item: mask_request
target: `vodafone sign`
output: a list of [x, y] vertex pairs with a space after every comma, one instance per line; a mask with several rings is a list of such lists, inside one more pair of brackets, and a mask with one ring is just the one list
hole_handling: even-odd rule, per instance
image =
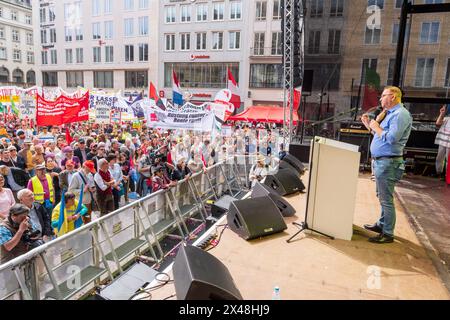
[[201, 59], [210, 59], [210, 56], [208, 55], [196, 55], [192, 54], [190, 57], [190, 60], [193, 61]]

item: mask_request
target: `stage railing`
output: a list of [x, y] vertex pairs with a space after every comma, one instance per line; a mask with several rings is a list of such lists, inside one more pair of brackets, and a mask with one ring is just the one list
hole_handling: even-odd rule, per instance
[[205, 228], [208, 216], [207, 201], [217, 199], [225, 193], [235, 195], [246, 190], [249, 185], [248, 177], [251, 166], [255, 163], [256, 156], [242, 156], [236, 155], [210, 167], [204, 172], [195, 173], [190, 179], [182, 180], [175, 186], [167, 190], [161, 190], [129, 204], [78, 229], [37, 248], [0, 266], [0, 299], [29, 300], [55, 299], [59, 300], [83, 298], [97, 288], [113, 280], [140, 256], [144, 256], [155, 268], [181, 244]]

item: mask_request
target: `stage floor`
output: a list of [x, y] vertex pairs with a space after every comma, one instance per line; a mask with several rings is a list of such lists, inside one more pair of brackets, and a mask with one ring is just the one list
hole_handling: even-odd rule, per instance
[[[367, 239], [374, 235], [361, 227], [366, 223], [374, 223], [379, 216], [379, 205], [375, 193], [375, 183], [371, 181], [369, 175], [361, 175], [358, 181], [358, 189], [354, 220], [354, 233], [352, 241], [332, 240], [313, 234], [300, 234], [292, 244], [285, 241], [298, 230], [291, 222], [303, 221], [306, 202], [306, 194], [288, 197], [289, 202], [298, 210], [296, 216], [286, 219], [289, 228], [284, 232], [253, 241], [245, 241], [230, 230], [226, 229], [218, 246], [209, 252], [226, 265], [245, 300], [262, 300], [271, 299], [273, 288], [279, 285], [281, 298], [289, 300], [327, 299], [450, 299], [450, 295], [441, 281], [431, 260], [417, 238], [402, 207], [396, 201], [397, 215], [396, 240], [393, 244], [380, 245], [369, 243]], [[163, 299], [175, 294], [175, 286], [171, 283], [151, 292], [153, 300]], [[172, 275], [169, 268], [168, 273]]]

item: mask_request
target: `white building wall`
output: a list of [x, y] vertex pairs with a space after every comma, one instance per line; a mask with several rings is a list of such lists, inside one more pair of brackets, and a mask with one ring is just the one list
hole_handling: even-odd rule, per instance
[[[34, 52], [34, 45], [27, 43], [27, 34], [33, 34], [33, 28], [32, 21], [27, 17], [32, 17], [32, 12], [31, 8], [26, 1], [23, 2], [0, 0], [0, 46], [1, 50], [5, 50], [6, 56], [0, 54], [0, 69], [5, 68], [9, 71], [9, 75], [8, 79], [0, 79], [0, 84], [5, 85], [11, 84], [21, 86], [30, 86], [34, 84], [33, 82], [27, 84], [27, 73], [30, 72], [36, 71], [35, 65], [33, 61], [27, 61], [27, 52]], [[19, 83], [13, 79], [13, 73], [17, 68], [23, 72], [23, 81]], [[13, 41], [12, 34], [13, 30], [17, 30], [20, 38], [19, 42]], [[15, 60], [13, 56], [14, 50], [20, 50], [21, 54], [20, 60]], [[13, 20], [11, 14], [13, 11], [18, 20]]]

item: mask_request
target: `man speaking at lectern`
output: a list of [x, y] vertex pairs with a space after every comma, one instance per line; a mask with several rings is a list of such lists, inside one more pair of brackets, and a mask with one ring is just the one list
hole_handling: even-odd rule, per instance
[[411, 115], [401, 102], [402, 96], [401, 90], [397, 87], [389, 86], [384, 89], [380, 100], [383, 111], [373, 120], [370, 119], [368, 114], [364, 114], [361, 119], [363, 123], [374, 136], [371, 145], [371, 154], [373, 162], [377, 193], [381, 207], [381, 216], [377, 223], [370, 225], [364, 225], [365, 229], [379, 233], [379, 235], [369, 239], [370, 242], [379, 243], [390, 243], [394, 241], [394, 231], [396, 220], [396, 213], [393, 198], [393, 194], [395, 185], [401, 178], [405, 169], [405, 163], [403, 159], [404, 148], [408, 140], [411, 131], [412, 123], [412, 119]]

